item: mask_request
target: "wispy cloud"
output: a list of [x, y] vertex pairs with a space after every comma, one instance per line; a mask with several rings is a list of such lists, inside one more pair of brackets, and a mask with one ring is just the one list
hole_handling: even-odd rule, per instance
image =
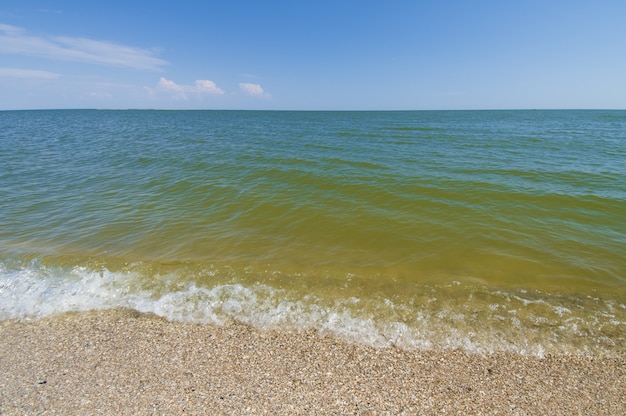
[[16, 68], [0, 68], [0, 77], [20, 78], [39, 79], [55, 79], [60, 77], [60, 75], [56, 73], [51, 72], [42, 70], [20, 69]]
[[145, 70], [160, 70], [167, 62], [155, 56], [155, 51], [104, 41], [76, 37], [58, 36], [35, 36], [18, 27], [4, 24], [0, 24], [0, 53], [5, 53], [41, 57], [51, 59], [65, 60]]
[[240, 83], [239, 86], [241, 91], [248, 95], [257, 97], [270, 98], [271, 96], [270, 94], [266, 93], [262, 87], [258, 84], [248, 83]]
[[201, 95], [205, 94], [214, 95], [220, 95], [225, 94], [223, 90], [217, 87], [216, 83], [210, 80], [196, 80], [193, 85], [180, 85], [171, 80], [161, 77], [157, 86], [159, 90], [169, 92], [173, 94], [173, 98], [186, 100], [189, 98], [189, 94]]

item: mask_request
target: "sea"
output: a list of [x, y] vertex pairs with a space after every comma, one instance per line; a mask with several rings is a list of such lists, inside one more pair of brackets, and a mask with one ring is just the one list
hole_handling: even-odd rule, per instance
[[626, 111], [580, 110], [322, 112], [309, 111], [32, 110], [0, 112], [0, 319], [30, 321], [71, 312], [126, 308], [178, 321], [217, 325], [239, 322], [262, 330], [309, 331], [375, 347], [395, 347], [408, 350], [455, 349], [484, 354], [506, 352], [542, 357], [557, 353], [611, 357], [626, 355]]

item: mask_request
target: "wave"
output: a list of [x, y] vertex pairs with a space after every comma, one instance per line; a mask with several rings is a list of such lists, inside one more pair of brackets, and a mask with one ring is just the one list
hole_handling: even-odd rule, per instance
[[[541, 292], [509, 291], [457, 282], [438, 285], [424, 285], [417, 295], [405, 300], [373, 295], [369, 297], [341, 296], [330, 297], [313, 291], [304, 294], [260, 281], [243, 283], [235, 278], [227, 282], [208, 283], [181, 278], [182, 268], [162, 275], [148, 277], [141, 271], [143, 266], [115, 272], [105, 269], [92, 269], [82, 266], [54, 267], [32, 262], [28, 265], [12, 268], [0, 263], [0, 319], [34, 320], [63, 313], [126, 308], [145, 313], [153, 313], [169, 320], [219, 325], [235, 320], [265, 330], [277, 329], [293, 331], [309, 330], [376, 347], [395, 346], [404, 349], [459, 349], [479, 353], [506, 351], [542, 357], [548, 354], [586, 354], [601, 356], [615, 356], [626, 352], [626, 305], [618, 300], [609, 300], [594, 296], [574, 297]], [[220, 275], [221, 271], [214, 270], [204, 274]]]

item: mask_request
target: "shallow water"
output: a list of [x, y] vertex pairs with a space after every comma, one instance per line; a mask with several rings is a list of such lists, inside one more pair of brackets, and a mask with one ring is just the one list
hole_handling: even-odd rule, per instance
[[220, 323], [233, 318], [263, 328], [315, 329], [373, 345], [398, 345], [404, 348], [462, 348], [477, 351], [509, 350], [536, 355], [559, 352], [611, 355], [625, 352], [626, 328], [626, 111], [279, 112], [203, 111], [66, 111], [0, 111], [0, 318], [31, 319], [65, 311], [125, 307], [154, 312], [172, 319]]

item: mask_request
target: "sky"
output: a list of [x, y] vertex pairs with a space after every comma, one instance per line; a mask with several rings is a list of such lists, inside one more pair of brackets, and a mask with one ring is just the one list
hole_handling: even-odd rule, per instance
[[265, 0], [175, 1], [147, 0], [68, 1], [0, 0], [0, 109], [113, 108], [326, 110], [549, 109], [626, 109], [626, 0], [515, 0], [361, 1], [343, 0]]

